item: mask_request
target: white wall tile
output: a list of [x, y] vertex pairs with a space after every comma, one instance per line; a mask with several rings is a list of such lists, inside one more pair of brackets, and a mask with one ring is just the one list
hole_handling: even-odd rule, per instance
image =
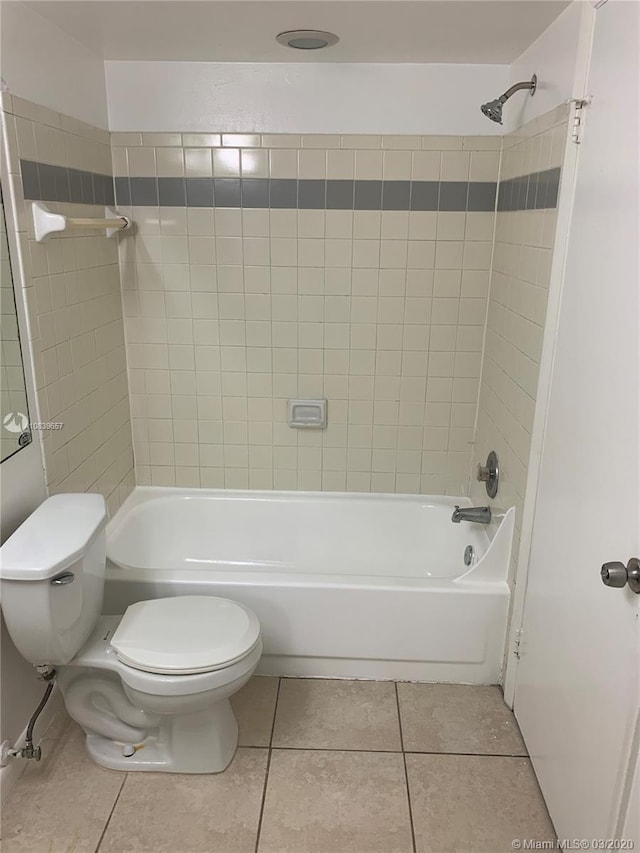
[[[523, 507], [540, 358], [550, 272], [549, 260], [555, 232], [556, 210], [499, 212], [496, 218], [493, 268], [491, 272], [484, 361], [479, 393], [478, 416], [473, 462], [484, 460], [491, 449], [498, 453], [503, 473], [499, 496], [490, 503], [499, 509], [514, 505], [520, 514]], [[501, 178], [509, 178], [535, 170], [561, 165], [566, 129], [566, 113], [564, 109], [557, 124], [544, 117], [505, 137], [502, 157]], [[469, 270], [470, 263], [484, 271], [489, 250], [488, 223], [474, 223], [469, 213], [467, 233], [480, 242], [466, 244], [461, 305], [461, 323], [479, 319], [480, 312], [473, 302], [482, 302], [487, 280]], [[475, 369], [475, 363], [465, 358], [461, 348], [474, 346], [473, 327], [459, 326], [460, 345], [458, 368], [466, 373]], [[471, 498], [487, 502], [485, 490], [471, 478]], [[463, 410], [456, 410], [456, 423], [470, 415]], [[514, 551], [516, 555], [520, 524], [517, 519]], [[472, 161], [479, 165], [479, 156], [474, 151]], [[488, 158], [481, 168], [490, 168]]]
[[[122, 260], [132, 401], [136, 412], [136, 441], [139, 482], [247, 488], [319, 488], [416, 491], [426, 487], [459, 494], [463, 486], [475, 405], [488, 290], [487, 246], [492, 246], [494, 215], [391, 211], [204, 209], [135, 209], [138, 228], [130, 273]], [[495, 170], [498, 151], [455, 137], [339, 137], [279, 135], [246, 138], [241, 134], [182, 134], [183, 149], [170, 137], [117, 136], [118, 169], [132, 168], [127, 157], [132, 150], [134, 166], [161, 176], [246, 176], [312, 179], [463, 180]], [[330, 427], [321, 433], [300, 433], [286, 426], [286, 398], [294, 395], [328, 396]], [[521, 296], [539, 314], [537, 292]], [[535, 334], [525, 329], [526, 348], [535, 344]], [[512, 393], [514, 407], [525, 403]]]
[[240, 176], [240, 151], [236, 148], [223, 148], [219, 149], [214, 149], [212, 153], [213, 157], [213, 174], [217, 177], [236, 177]]
[[381, 151], [369, 150], [357, 150], [355, 160], [355, 178], [359, 180], [381, 180], [383, 177], [383, 154]]
[[[60, 235], [43, 245], [34, 241], [20, 184], [15, 182], [19, 237], [24, 253], [26, 294], [37, 388], [37, 408], [34, 420], [64, 422], [64, 429], [43, 438], [46, 485], [50, 493], [65, 491], [97, 491], [105, 495], [109, 514], [115, 511], [134, 485], [133, 458], [123, 327], [123, 306], [120, 293], [117, 246], [113, 242], [89, 232]], [[76, 120], [14, 99], [22, 115], [16, 115], [16, 137], [10, 147], [9, 171], [19, 175], [17, 156], [75, 168], [111, 173], [108, 134]], [[53, 209], [68, 216], [102, 216], [103, 210], [85, 205], [51, 204]], [[124, 148], [120, 146], [118, 168], [126, 168]], [[127, 307], [133, 314], [138, 305], [130, 300]]]

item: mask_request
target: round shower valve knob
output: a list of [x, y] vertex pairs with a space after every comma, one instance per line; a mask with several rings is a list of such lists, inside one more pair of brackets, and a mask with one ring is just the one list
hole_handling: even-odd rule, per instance
[[486, 491], [490, 498], [495, 498], [497, 494], [498, 490], [500, 472], [498, 460], [496, 453], [492, 450], [488, 455], [485, 465], [477, 464], [476, 475], [477, 482], [485, 482]]

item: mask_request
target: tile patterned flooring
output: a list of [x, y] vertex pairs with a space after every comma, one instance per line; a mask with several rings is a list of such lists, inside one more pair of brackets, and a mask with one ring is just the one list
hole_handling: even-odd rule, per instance
[[252, 853], [509, 853], [513, 839], [553, 840], [555, 836], [514, 717], [504, 703], [497, 687], [255, 677], [232, 700], [240, 726], [240, 747], [226, 772], [209, 776], [114, 772], [97, 767], [84, 753], [81, 730], [67, 718], [53, 722], [42, 740], [44, 760], [27, 768], [9, 798], [2, 819], [2, 853]]

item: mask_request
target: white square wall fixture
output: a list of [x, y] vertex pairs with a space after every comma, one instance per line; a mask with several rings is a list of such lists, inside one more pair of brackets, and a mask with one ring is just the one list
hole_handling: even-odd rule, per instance
[[295, 428], [311, 428], [322, 429], [327, 427], [327, 399], [298, 399], [288, 399], [288, 426]]

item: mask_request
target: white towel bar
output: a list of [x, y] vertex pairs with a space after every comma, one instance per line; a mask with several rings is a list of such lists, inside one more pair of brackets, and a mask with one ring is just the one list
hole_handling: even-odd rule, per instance
[[42, 202], [32, 202], [32, 209], [36, 241], [41, 242], [52, 233], [65, 231], [69, 228], [78, 228], [106, 230], [106, 236], [110, 237], [119, 232], [131, 227], [131, 221], [128, 217], [122, 216], [113, 208], [105, 208], [106, 213], [110, 214], [111, 218], [97, 218], [69, 217], [51, 212]]

